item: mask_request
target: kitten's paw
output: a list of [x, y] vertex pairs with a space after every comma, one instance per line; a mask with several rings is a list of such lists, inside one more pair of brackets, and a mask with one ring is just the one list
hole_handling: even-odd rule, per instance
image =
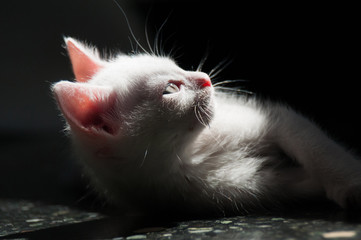
[[343, 208], [349, 210], [356, 210], [360, 211], [361, 209], [361, 184], [357, 184], [359, 185], [353, 185], [348, 187], [344, 187], [338, 191], [335, 197], [330, 197], [333, 199]]
[[341, 206], [349, 210], [361, 210], [361, 185], [356, 185], [358, 186], [353, 186], [348, 188], [345, 192], [343, 202]]

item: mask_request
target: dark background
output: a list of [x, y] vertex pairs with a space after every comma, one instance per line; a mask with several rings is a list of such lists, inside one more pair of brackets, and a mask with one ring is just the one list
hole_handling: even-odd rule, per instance
[[[361, 132], [359, 108], [360, 97], [359, 50], [359, 21], [355, 6], [337, 3], [311, 4], [302, 3], [266, 4], [258, 3], [252, 4], [241, 1], [210, 1], [200, 0], [164, 1], [118, 0], [126, 13], [136, 38], [146, 47], [144, 31], [146, 25], [151, 42], [164, 22], [168, 18], [160, 36], [166, 53], [176, 48], [174, 56], [181, 67], [191, 70], [196, 68], [205, 54], [209, 55], [203, 70], [208, 72], [224, 59], [231, 59], [232, 63], [218, 76], [217, 80], [234, 79], [243, 79], [248, 81], [240, 83], [245, 89], [255, 92], [259, 96], [287, 103], [315, 121], [333, 137], [357, 153], [361, 151], [361, 144], [358, 139]], [[0, 198], [26, 198], [58, 202], [77, 203], [76, 199], [84, 195], [85, 190], [74, 182], [79, 182], [79, 173], [70, 152], [68, 142], [61, 130], [63, 123], [56, 108], [50, 89], [51, 84], [60, 80], [73, 79], [70, 64], [63, 46], [62, 36], [72, 36], [96, 45], [105, 53], [116, 51], [131, 52], [130, 33], [124, 16], [112, 0], [95, 0], [31, 1], [2, 1], [0, 8], [0, 156]]]

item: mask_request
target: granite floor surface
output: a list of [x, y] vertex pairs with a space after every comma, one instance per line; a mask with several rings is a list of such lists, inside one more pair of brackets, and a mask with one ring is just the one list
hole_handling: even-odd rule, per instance
[[19, 200], [0, 200], [0, 239], [289, 239], [361, 239], [361, 221], [357, 214], [349, 214], [331, 204], [307, 210], [287, 212], [280, 214], [263, 214], [211, 219], [186, 220], [176, 221], [168, 219], [159, 219], [155, 216], [151, 217], [129, 216], [114, 216], [81, 210], [61, 205], [54, 205], [38, 202]]

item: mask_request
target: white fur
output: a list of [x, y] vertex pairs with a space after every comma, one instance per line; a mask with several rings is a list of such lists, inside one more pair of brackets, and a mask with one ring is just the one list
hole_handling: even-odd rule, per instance
[[[361, 207], [361, 164], [340, 146], [329, 138], [311, 122], [287, 107], [279, 104], [248, 99], [235, 95], [217, 91], [212, 87], [198, 89], [193, 79], [206, 76], [204, 73], [183, 71], [169, 58], [146, 55], [121, 55], [109, 61], [98, 59], [104, 67], [86, 84], [93, 86], [104, 86], [112, 88], [117, 96], [118, 108], [108, 116], [117, 115], [120, 132], [115, 136], [103, 135], [99, 138], [91, 137], [76, 130], [76, 126], [70, 126], [76, 148], [86, 171], [97, 191], [121, 208], [132, 206], [149, 209], [151, 205], [164, 208], [177, 206], [181, 209], [191, 208], [206, 212], [219, 211], [247, 211], [255, 207], [274, 205], [281, 201], [291, 201], [304, 198], [312, 198], [326, 193], [327, 197], [344, 207]], [[170, 80], [182, 80], [184, 85], [178, 93], [163, 95], [164, 86]], [[56, 95], [60, 94], [59, 85], [55, 84], [53, 89]], [[80, 47], [85, 51], [86, 47]]]

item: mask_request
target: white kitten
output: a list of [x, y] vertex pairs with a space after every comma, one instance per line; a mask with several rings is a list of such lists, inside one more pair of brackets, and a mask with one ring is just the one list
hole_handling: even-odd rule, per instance
[[361, 206], [361, 164], [349, 153], [325, 135], [322, 131], [309, 121], [285, 106], [216, 91], [206, 73], [185, 71], [168, 58], [145, 54], [131, 55], [120, 55], [110, 60], [104, 60], [99, 57], [96, 50], [70, 38], [65, 38], [77, 82], [61, 81], [53, 85], [53, 90], [59, 106], [67, 122], [77, 153], [95, 189], [120, 208], [153, 211], [172, 209], [208, 214], [230, 212], [242, 212], [325, 195], [343, 207], [357, 208]]

